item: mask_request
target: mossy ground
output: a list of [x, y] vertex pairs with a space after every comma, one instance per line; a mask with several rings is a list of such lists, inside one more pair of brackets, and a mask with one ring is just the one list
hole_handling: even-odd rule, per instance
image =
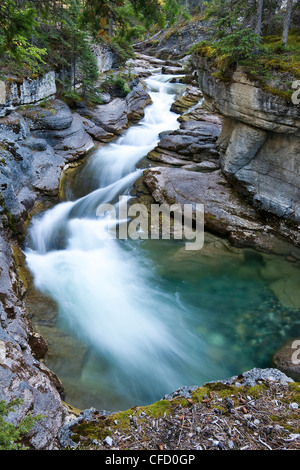
[[[95, 411], [93, 418], [89, 420], [82, 419], [72, 427], [71, 438], [77, 445], [77, 449], [150, 450], [213, 450], [217, 449], [228, 450], [267, 450], [300, 449], [300, 411], [297, 406], [300, 402], [300, 383], [285, 385], [266, 380], [252, 387], [240, 383], [232, 385], [219, 382], [206, 384], [191, 392], [190, 399], [179, 395], [170, 400], [161, 400], [148, 406], [139, 406], [107, 416]], [[111, 448], [104, 441], [108, 435], [112, 440]]]
[[[266, 36], [262, 38], [260, 50], [255, 53], [249, 59], [240, 61], [238, 65], [243, 66], [250, 79], [258, 81], [262, 89], [268, 93], [281, 97], [290, 102], [293, 93], [292, 82], [300, 79], [300, 36], [299, 32], [291, 31], [288, 38], [287, 47], [282, 46], [281, 37], [277, 35]], [[216, 57], [213, 44], [203, 43], [193, 46], [192, 52], [195, 56], [200, 55], [211, 59], [215, 70], [213, 74], [215, 78], [230, 82], [231, 75], [234, 69], [233, 67], [227, 68], [222, 58]]]

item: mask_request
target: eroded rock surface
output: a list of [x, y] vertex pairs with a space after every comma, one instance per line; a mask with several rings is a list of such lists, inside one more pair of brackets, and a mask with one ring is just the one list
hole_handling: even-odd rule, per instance
[[213, 76], [213, 70], [206, 58], [197, 58], [194, 63], [199, 72], [199, 82], [204, 95], [210, 99], [225, 118], [223, 129], [219, 141], [222, 168], [228, 179], [233, 182], [238, 190], [245, 196], [258, 208], [299, 224], [300, 218], [300, 118], [300, 112], [299, 107], [280, 96], [267, 92], [257, 83], [248, 77], [240, 66], [236, 69], [229, 81], [219, 80]]

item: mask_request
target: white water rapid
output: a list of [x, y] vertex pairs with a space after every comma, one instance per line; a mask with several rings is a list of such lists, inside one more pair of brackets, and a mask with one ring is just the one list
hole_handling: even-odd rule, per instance
[[191, 311], [181, 304], [179, 296], [163, 291], [156, 269], [151, 260], [144, 254], [142, 241], [117, 240], [107, 236], [105, 220], [95, 217], [97, 207], [101, 203], [117, 204], [120, 195], [127, 195], [133, 183], [142, 173], [135, 166], [159, 142], [159, 134], [164, 131], [178, 128], [177, 115], [169, 110], [182, 85], [169, 83], [170, 77], [158, 73], [145, 80], [153, 103], [146, 108], [144, 118], [115, 141], [96, 151], [90, 158], [81, 176], [86, 182], [91, 179], [96, 186], [89, 194], [75, 201], [64, 202], [34, 219], [30, 229], [26, 254], [28, 266], [33, 274], [36, 288], [53, 298], [59, 307], [58, 323], [88, 345], [89, 352], [77, 384], [82, 382], [82, 395], [93, 380], [99, 381], [99, 394], [117, 396], [122, 398], [103, 402], [109, 407], [152, 402], [184, 385], [193, 385], [197, 380], [200, 368], [203, 376], [211, 377], [211, 370], [206, 371], [205, 361], [198, 362], [207, 352], [205, 342], [194, 333]]

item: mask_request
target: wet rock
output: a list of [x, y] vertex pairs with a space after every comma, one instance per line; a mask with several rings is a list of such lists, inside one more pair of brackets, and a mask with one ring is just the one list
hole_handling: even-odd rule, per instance
[[67, 416], [67, 412], [62, 403], [60, 394], [57, 388], [60, 382], [54, 374], [44, 368], [34, 356], [37, 352], [36, 348], [31, 349], [28, 339], [37, 340], [41, 344], [38, 338], [33, 336], [32, 328], [29, 323], [23, 303], [17, 296], [18, 290], [18, 281], [14, 273], [14, 267], [12, 261], [10, 244], [0, 237], [0, 269], [1, 273], [0, 286], [0, 316], [1, 320], [0, 329], [0, 400], [9, 401], [18, 397], [23, 399], [23, 403], [13, 412], [9, 413], [8, 420], [16, 424], [20, 423], [29, 412], [34, 415], [41, 414], [45, 417], [36, 423], [28, 435], [28, 443], [31, 449], [56, 449], [60, 447], [56, 437]]
[[150, 97], [141, 83], [138, 83], [126, 97], [126, 99], [116, 98], [107, 104], [99, 105], [92, 109], [87, 109], [83, 112], [90, 120], [107, 132], [117, 135], [121, 134], [126, 129], [127, 129], [131, 121], [137, 121], [143, 117], [144, 113], [144, 108], [151, 103]]
[[82, 123], [86, 132], [95, 140], [102, 142], [109, 142], [114, 136], [114, 134], [103, 129], [102, 127], [98, 126], [90, 120], [86, 118], [82, 117]]
[[171, 107], [171, 111], [176, 112], [174, 113], [182, 114], [187, 111], [192, 107], [198, 104], [203, 97], [203, 95], [201, 91], [198, 87], [188, 86], [185, 92], [173, 103]]
[[128, 120], [134, 122], [139, 120], [144, 117], [144, 110], [147, 105], [151, 104], [152, 101], [149, 95], [145, 90], [144, 86], [139, 82], [133, 89], [126, 97], [127, 111], [127, 116]]
[[254, 208], [249, 205], [234, 192], [223, 175], [220, 170], [208, 173], [203, 173], [192, 171], [187, 171], [181, 168], [158, 167], [144, 171], [144, 180], [152, 195], [156, 202], [160, 204], [172, 204], [177, 203], [182, 204], [204, 204], [205, 216], [205, 226], [206, 230], [219, 235], [229, 237], [233, 244], [237, 246], [253, 246], [265, 243], [265, 237], [271, 239], [273, 234], [272, 227], [266, 227], [264, 220], [260, 218]]
[[161, 70], [162, 74], [179, 75], [185, 74], [185, 71], [183, 67], [177, 67], [167, 66], [163, 66]]
[[178, 166], [182, 166], [188, 162], [200, 162], [208, 159], [217, 158], [219, 154], [216, 143], [220, 131], [219, 127], [214, 124], [201, 121], [201, 122], [188, 121], [182, 124], [178, 130], [164, 133], [161, 138], [157, 147], [146, 156], [151, 160], [166, 163]]
[[275, 367], [297, 382], [300, 382], [300, 338], [293, 338], [286, 342], [273, 356], [272, 361]]

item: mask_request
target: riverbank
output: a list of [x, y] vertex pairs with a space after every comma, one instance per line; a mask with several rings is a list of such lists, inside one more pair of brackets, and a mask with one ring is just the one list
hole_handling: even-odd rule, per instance
[[[69, 414], [69, 408], [61, 402], [59, 392], [62, 393], [62, 385], [57, 378], [48, 371], [43, 370], [40, 359], [42, 359], [46, 346], [42, 339], [30, 330], [29, 324], [26, 320], [26, 325], [15, 322], [17, 318], [16, 310], [16, 306], [19, 305], [18, 319], [22, 318], [22, 322], [24, 322], [23, 317], [25, 312], [19, 298], [19, 294], [21, 299], [24, 294], [24, 290], [27, 287], [19, 284], [14, 275], [15, 271], [15, 267], [12, 263], [10, 250], [9, 243], [6, 243], [3, 252], [7, 254], [5, 262], [2, 264], [7, 266], [7, 284], [3, 288], [3, 294], [2, 298], [4, 298], [5, 292], [15, 293], [15, 295], [10, 297], [10, 304], [6, 296], [2, 316], [2, 324], [5, 325], [6, 334], [10, 332], [10, 338], [14, 345], [13, 350], [9, 352], [6, 344], [6, 340], [1, 343], [6, 371], [12, 371], [12, 368], [18, 365], [19, 375], [9, 380], [7, 375], [7, 379], [2, 383], [7, 383], [7, 387], [4, 391], [3, 396], [6, 398], [12, 394], [8, 390], [17, 390], [21, 391], [21, 388], [24, 387], [24, 372], [28, 367], [28, 357], [32, 362], [32, 368], [25, 382], [27, 391], [25, 406], [22, 407], [21, 411], [11, 418], [17, 421], [33, 406], [36, 412], [40, 412], [42, 411], [48, 415], [48, 420], [46, 420], [49, 424], [45, 426], [45, 421], [36, 425], [35, 430], [32, 435], [30, 444], [35, 448], [45, 448], [49, 449], [56, 446], [60, 447], [61, 444], [56, 440], [57, 433], [65, 421], [74, 417], [74, 414]], [[111, 133], [111, 129], [112, 123], [116, 123], [118, 127], [117, 135], [123, 127], [123, 123], [127, 128], [128, 124], [124, 118], [124, 101], [122, 104], [118, 101], [118, 115], [120, 119], [111, 118], [111, 114], [106, 111], [104, 118], [97, 120], [96, 125], [103, 124], [103, 120], [109, 116], [109, 121], [105, 120], [106, 132]], [[191, 160], [187, 160], [180, 155], [181, 165], [192, 164], [201, 164], [206, 163], [199, 168], [203, 169], [206, 164], [206, 170], [210, 172], [212, 168], [211, 164], [216, 163], [215, 154], [216, 149], [214, 145], [214, 138], [209, 143], [209, 148], [204, 149], [206, 153], [205, 157], [206, 159], [208, 150], [213, 157], [210, 161], [210, 165], [207, 166], [207, 159], [196, 163], [193, 156]], [[49, 379], [43, 393], [47, 390], [49, 401], [46, 409], [42, 409], [37, 399], [34, 395], [35, 389], [41, 381], [45, 382], [45, 374], [50, 374]], [[32, 350], [25, 342], [31, 337], [31, 344], [42, 346], [39, 351], [35, 348], [35, 357], [31, 358]], [[59, 184], [56, 183], [56, 187], [55, 194], [51, 189], [45, 199], [51, 195], [51, 197], [57, 198]], [[295, 248], [289, 248], [294, 251], [286, 253], [286, 256], [292, 256], [294, 263], [297, 259]], [[24, 351], [26, 352], [26, 359], [27, 363], [23, 363], [22, 368], [20, 368], [19, 364]], [[62, 168], [60, 165], [59, 170], [56, 168], [57, 174], [58, 176], [56, 182], [59, 182]], [[187, 440], [182, 439], [181, 446], [185, 446], [189, 445]], [[144, 194], [142, 190], [142, 196], [154, 196], [149, 191]], [[289, 395], [290, 403], [294, 403], [294, 395]], [[289, 434], [288, 438], [291, 440], [289, 445], [294, 446], [294, 441]], [[196, 135], [192, 130], [189, 137], [195, 139]], [[149, 103], [149, 98], [145, 96], [144, 104]], [[216, 119], [214, 114], [207, 113], [210, 117]], [[88, 127], [95, 130], [93, 125], [92, 127], [88, 121]], [[166, 162], [163, 162], [165, 170], [170, 167], [165, 166]], [[48, 115], [50, 119], [52, 114], [50, 110]], [[218, 129], [219, 127], [219, 121], [215, 124]], [[152, 171], [159, 171], [156, 166]], [[40, 367], [41, 374], [36, 372]], [[154, 446], [161, 444], [155, 441]], [[7, 213], [5, 215], [8, 222], [9, 220]], [[43, 121], [46, 116], [40, 116]], [[199, 127], [196, 131], [199, 137]], [[286, 389], [285, 387], [285, 393], [291, 393]], [[237, 446], [238, 448], [243, 443], [238, 443]], [[215, 138], [216, 134], [209, 134]], [[102, 442], [99, 448], [108, 448], [106, 447], [102, 447]], [[141, 116], [143, 112], [139, 112], [138, 115]], [[223, 230], [222, 235], [227, 235]], [[192, 151], [189, 155], [195, 155]], [[285, 438], [284, 433], [280, 437]], [[64, 143], [63, 150], [66, 151]], [[214, 171], [219, 171], [218, 169], [214, 168]], [[156, 161], [156, 165], [161, 163]], [[53, 395], [55, 398], [55, 403], [53, 400]], [[103, 436], [100, 432], [99, 437]], [[163, 138], [168, 138], [168, 136], [164, 136]], [[56, 407], [52, 406], [54, 402]], [[98, 112], [100, 111], [101, 107], [99, 107]], [[173, 156], [168, 155], [171, 159]], [[297, 409], [295, 414], [297, 417]], [[296, 430], [293, 428], [294, 434]], [[116, 432], [120, 432], [120, 430], [116, 430]], [[186, 435], [186, 439], [188, 439], [188, 435]], [[188, 447], [180, 447], [185, 449]], [[189, 170], [184, 169], [184, 172]], [[196, 173], [199, 177], [199, 172]], [[19, 326], [19, 331], [16, 327]], [[200, 410], [200, 415], [203, 410]], [[148, 169], [145, 173], [147, 175]], [[148, 184], [148, 191], [150, 188]], [[52, 198], [51, 203], [52, 205], [53, 200]], [[210, 437], [214, 435], [213, 432]], [[91, 118], [90, 122], [93, 122]], [[34, 344], [34, 339], [36, 340]]]
[[[124, 100], [111, 96], [108, 103], [90, 108], [80, 106], [83, 117], [64, 102], [53, 96], [53, 86], [49, 90], [50, 95], [37, 102], [15, 107], [8, 106], [0, 119], [1, 151], [0, 173], [1, 195], [1, 211], [0, 215], [1, 233], [0, 241], [1, 247], [0, 265], [1, 271], [0, 294], [1, 321], [0, 336], [1, 362], [1, 380], [0, 399], [7, 401], [17, 398], [22, 399], [22, 404], [9, 414], [7, 419], [16, 425], [21, 422], [28, 413], [46, 416], [43, 420], [36, 423], [26, 439], [26, 445], [33, 449], [54, 449], [61, 448], [56, 436], [61, 426], [74, 416], [72, 408], [63, 402], [64, 388], [59, 378], [43, 364], [43, 360], [48, 349], [46, 340], [32, 328], [31, 313], [23, 298], [32, 286], [32, 278], [27, 268], [23, 252], [26, 230], [33, 216], [53, 207], [59, 200], [60, 184], [63, 173], [71, 166], [78, 165], [89, 151], [115, 137], [131, 123], [142, 117], [144, 108], [149, 102], [149, 98], [140, 82], [132, 83], [132, 88]], [[93, 117], [85, 115], [89, 112], [93, 113]]]

